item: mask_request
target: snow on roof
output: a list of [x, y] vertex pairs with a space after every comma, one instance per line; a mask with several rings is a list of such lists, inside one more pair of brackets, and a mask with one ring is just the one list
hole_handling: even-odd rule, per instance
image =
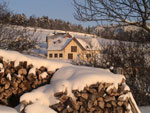
[[97, 38], [93, 38], [87, 37], [89, 38], [76, 38], [83, 47], [87, 50], [101, 50], [101, 47]]
[[58, 33], [53, 35], [49, 34], [47, 37], [47, 38], [52, 39], [53, 39], [64, 36], [65, 33]]
[[82, 39], [76, 38], [78, 42], [82, 45], [82, 47], [86, 49], [90, 49], [90, 45], [88, 44], [84, 41]]
[[52, 43], [51, 41], [49, 47], [48, 45], [48, 50], [61, 50], [73, 39], [71, 38], [67, 38], [59, 37], [54, 39], [53, 38]]
[[15, 65], [17, 66], [18, 65], [20, 61], [27, 61], [29, 65], [30, 64], [33, 64], [34, 66], [34, 68], [41, 68], [39, 67], [43, 66], [47, 67], [49, 71], [54, 71], [59, 68], [66, 66], [70, 66], [71, 64], [61, 61], [57, 62], [59, 61], [50, 60], [42, 58], [35, 57], [27, 55], [24, 55], [18, 52], [5, 50], [0, 49], [0, 56], [4, 58], [5, 61], [15, 61]]
[[[73, 38], [64, 38], [64, 35], [58, 35], [56, 36], [55, 35], [51, 37], [50, 44], [48, 47], [48, 50], [61, 50], [65, 48]], [[83, 38], [79, 37], [75, 37], [75, 38], [81, 45], [84, 49], [89, 50], [99, 50], [100, 49], [100, 45], [98, 40], [96, 38], [88, 37], [83, 37], [85, 38], [81, 37]], [[53, 37], [55, 36], [55, 37], [56, 38], [51, 38]]]

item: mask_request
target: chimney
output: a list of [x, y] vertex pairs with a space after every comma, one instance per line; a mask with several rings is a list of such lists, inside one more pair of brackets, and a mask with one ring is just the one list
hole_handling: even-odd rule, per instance
[[50, 36], [46, 36], [47, 47], [48, 46], [49, 46], [51, 42], [52, 38], [51, 40]]
[[72, 36], [68, 33], [66, 33], [64, 37], [65, 38], [72, 38]]

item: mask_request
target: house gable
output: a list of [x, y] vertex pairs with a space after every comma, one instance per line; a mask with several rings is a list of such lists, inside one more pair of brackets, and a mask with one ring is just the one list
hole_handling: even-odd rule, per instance
[[65, 47], [64, 45], [64, 48], [62, 50], [66, 48], [71, 42], [72, 41], [73, 41], [82, 49], [80, 50], [85, 50], [85, 49], [79, 42], [76, 38], [72, 38], [72, 39], [68, 44], [67, 43]]
[[67, 46], [63, 49], [64, 53], [64, 57], [65, 59], [69, 59], [76, 60], [79, 55], [85, 50], [82, 46], [82, 45], [79, 44], [77, 40], [76, 42], [76, 39], [73, 38], [68, 44], [69, 45], [65, 45]]

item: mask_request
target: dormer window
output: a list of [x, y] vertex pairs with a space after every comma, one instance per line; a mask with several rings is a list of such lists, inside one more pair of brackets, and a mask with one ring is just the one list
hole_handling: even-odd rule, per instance
[[87, 46], [86, 44], [86, 48], [89, 48], [88, 44]]
[[59, 44], [60, 42], [61, 44], [61, 40], [57, 40]]

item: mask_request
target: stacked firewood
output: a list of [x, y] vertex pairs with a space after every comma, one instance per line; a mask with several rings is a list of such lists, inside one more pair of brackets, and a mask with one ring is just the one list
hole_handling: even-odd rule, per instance
[[[16, 67], [14, 61], [7, 61], [9, 62], [4, 61], [2, 57], [0, 59], [0, 104], [8, 105], [10, 106], [14, 106], [18, 104], [19, 102], [19, 97], [24, 93], [32, 90], [33, 89], [45, 84], [49, 83], [51, 78], [53, 74], [53, 72], [49, 72], [46, 67], [42, 66], [38, 69], [34, 69], [33, 65], [28, 63], [27, 61], [20, 61], [18, 65]], [[44, 78], [43, 76], [44, 74]]]
[[[131, 109], [130, 100], [129, 98], [123, 98], [123, 95], [125, 95], [130, 92], [124, 87], [126, 86], [123, 80], [122, 83], [118, 85], [118, 89], [114, 87], [111, 86], [114, 84], [106, 83], [98, 83], [88, 86], [90, 87], [86, 86], [82, 91], [77, 90], [73, 90], [72, 92], [74, 95], [74, 97], [71, 97], [67, 96], [67, 91], [65, 92], [59, 92], [54, 95], [56, 98], [60, 100], [61, 101], [57, 104], [50, 106], [53, 109], [59, 113], [129, 113]], [[135, 113], [137, 112], [135, 110], [135, 112], [133, 111]]]

